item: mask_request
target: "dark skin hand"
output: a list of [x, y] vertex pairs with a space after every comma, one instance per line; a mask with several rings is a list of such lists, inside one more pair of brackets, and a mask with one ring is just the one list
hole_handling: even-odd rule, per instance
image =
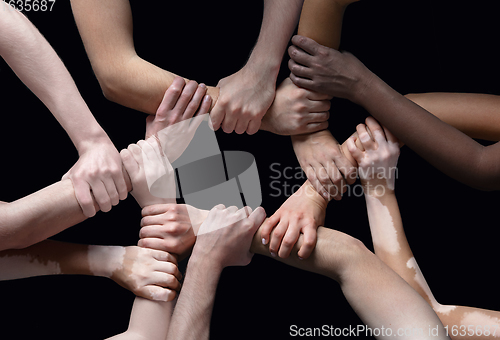
[[401, 141], [445, 174], [469, 186], [483, 190], [500, 190], [500, 143], [487, 146], [483, 146], [453, 127], [447, 124], [394, 90], [369, 70], [352, 54], [335, 50], [318, 44], [311, 39], [295, 35], [292, 39], [293, 46], [288, 49], [291, 59], [289, 66], [292, 73], [289, 77], [297, 86], [333, 96], [347, 99], [363, 107]]

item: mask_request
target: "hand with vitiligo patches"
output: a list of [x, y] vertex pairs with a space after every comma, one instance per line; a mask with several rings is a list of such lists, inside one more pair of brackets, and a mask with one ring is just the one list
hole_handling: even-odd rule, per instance
[[[358, 174], [366, 194], [371, 195], [379, 195], [384, 194], [386, 190], [393, 191], [394, 189], [397, 172], [397, 163], [400, 151], [398, 140], [390, 131], [383, 127], [372, 117], [367, 117], [366, 124], [358, 124], [357, 129], [358, 137], [351, 136], [347, 141], [348, 150], [358, 163]], [[356, 145], [356, 138], [361, 142]]]

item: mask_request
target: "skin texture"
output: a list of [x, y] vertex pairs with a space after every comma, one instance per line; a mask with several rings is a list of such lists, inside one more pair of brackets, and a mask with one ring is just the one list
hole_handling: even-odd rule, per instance
[[64, 175], [63, 179], [71, 179], [75, 188], [76, 197], [86, 217], [92, 217], [97, 211], [94, 206], [94, 198], [101, 211], [107, 212], [114, 206], [127, 197], [126, 185], [124, 180], [118, 152], [105, 132], [96, 121], [79, 92], [71, 76], [56, 53], [40, 33], [24, 15], [2, 2], [0, 6], [1, 15], [0, 20], [0, 30], [5, 33], [0, 37], [0, 54], [26, 86], [43, 102], [67, 133], [78, 151], [79, 158], [75, 165]]
[[[291, 78], [294, 83], [300, 86], [350, 100], [362, 106], [405, 144], [445, 174], [467, 185], [482, 190], [498, 190], [500, 186], [500, 166], [498, 161], [499, 143], [483, 146], [452, 126], [444, 122], [432, 114], [395, 91], [369, 70], [358, 59], [346, 52], [342, 53], [318, 44], [312, 40], [304, 37], [297, 36], [291, 39], [295, 46], [291, 48], [290, 55], [298, 65], [293, 68]], [[485, 103], [485, 107], [491, 107], [490, 103]], [[488, 116], [485, 108], [483, 115]], [[420, 138], [423, 134], [427, 138]]]
[[[405, 234], [392, 181], [390, 168], [397, 164], [399, 151], [396, 146], [397, 140], [391, 132], [377, 123], [373, 118], [369, 117], [366, 121], [366, 125], [359, 126], [361, 131], [358, 136], [363, 137], [362, 148], [357, 147], [353, 142], [353, 138], [348, 141], [349, 149], [363, 171], [359, 171], [361, 183], [364, 188], [369, 221], [376, 255], [389, 266], [423, 297], [434, 310], [444, 325], [448, 327], [448, 332], [455, 339], [478, 339], [500, 337], [498, 332], [500, 317], [499, 312], [469, 307], [439, 304], [433, 295], [414, 257]], [[369, 176], [373, 169], [385, 170], [379, 172], [380, 176]], [[378, 190], [366, 190], [378, 186]], [[366, 130], [371, 131], [369, 135]]]

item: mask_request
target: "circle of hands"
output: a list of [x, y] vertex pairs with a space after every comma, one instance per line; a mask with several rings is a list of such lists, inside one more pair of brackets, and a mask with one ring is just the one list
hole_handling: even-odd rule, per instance
[[[292, 137], [294, 150], [308, 178], [301, 188], [291, 195], [275, 213], [267, 219], [264, 210], [260, 207], [254, 210], [248, 207], [242, 209], [217, 205], [210, 212], [185, 204], [176, 204], [175, 173], [171, 164], [183, 154], [211, 107], [212, 99], [206, 94], [207, 87], [194, 81], [186, 82], [178, 76], [167, 90], [155, 116], [147, 117], [146, 139], [130, 145], [120, 152], [121, 160], [132, 185], [131, 193], [142, 208], [140, 239], [134, 251], [143, 254], [143, 273], [131, 273], [116, 281], [140, 296], [155, 300], [168, 301], [173, 300], [180, 289], [181, 274], [177, 268], [177, 262], [192, 253], [207, 255], [222, 267], [248, 264], [253, 256], [249, 248], [254, 237], [268, 247], [271, 255], [285, 258], [290, 257], [301, 236], [303, 240], [295, 250], [297, 257], [302, 260], [307, 259], [316, 247], [317, 228], [324, 223], [327, 204], [332, 199], [339, 200], [349, 184], [353, 184], [358, 176], [366, 193], [377, 194], [372, 188], [394, 190], [394, 172], [399, 154], [399, 146], [397, 138], [370, 116], [364, 124], [358, 124], [355, 133], [341, 146], [327, 130], [331, 96], [299, 88], [288, 77], [278, 88], [273, 103], [262, 120], [260, 127], [278, 134], [291, 134], [291, 130], [302, 134]], [[222, 123], [215, 120], [212, 114], [208, 124], [214, 129], [224, 127], [225, 117]], [[313, 106], [304, 105], [304, 101], [313, 102]], [[243, 133], [244, 129], [235, 129], [236, 133]], [[311, 110], [320, 112], [311, 115]]]

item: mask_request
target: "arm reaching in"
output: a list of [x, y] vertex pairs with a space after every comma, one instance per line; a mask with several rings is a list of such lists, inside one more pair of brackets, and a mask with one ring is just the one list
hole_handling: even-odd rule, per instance
[[373, 118], [369, 117], [366, 121], [366, 125], [358, 125], [358, 132], [362, 144], [360, 148], [355, 145], [352, 139], [348, 141], [349, 149], [358, 162], [361, 182], [364, 188], [369, 221], [375, 252], [378, 257], [399, 275], [416, 291], [420, 294], [435, 311], [454, 339], [480, 339], [494, 337], [500, 324], [500, 312], [469, 307], [440, 304], [433, 295], [414, 257], [406, 237], [394, 189], [394, 183], [396, 178], [394, 170], [396, 166], [399, 153], [397, 145], [397, 140], [389, 130], [380, 126]]
[[92, 217], [96, 213], [93, 197], [101, 210], [106, 212], [128, 196], [123, 176], [120, 158], [118, 152], [108, 136], [95, 119], [80, 94], [71, 76], [56, 53], [40, 33], [24, 15], [10, 7], [4, 2], [0, 2], [0, 29], [3, 33], [0, 39], [0, 54], [26, 86], [44, 103], [68, 134], [80, 155], [78, 161], [62, 179], [70, 178], [75, 188], [76, 197], [86, 217]]
[[[161, 102], [166, 90], [173, 82], [176, 75], [155, 65], [141, 58], [136, 52], [133, 39], [133, 30], [132, 13], [129, 0], [112, 0], [104, 2], [99, 0], [72, 0], [71, 5], [77, 26], [95, 74], [107, 99], [128, 107], [150, 114], [155, 114]], [[207, 91], [215, 103], [218, 96], [218, 89], [214, 87], [208, 87]]]
[[500, 190], [500, 163], [498, 159], [500, 144], [483, 146], [452, 126], [446, 123], [398, 93], [365, 67], [359, 60], [349, 53], [342, 53], [330, 48], [320, 45], [314, 41], [305, 37], [295, 36], [291, 39], [294, 45], [288, 51], [296, 63], [292, 69], [291, 79], [296, 85], [316, 91], [348, 99], [362, 106], [404, 143], [434, 166], [449, 176], [467, 185], [484, 190]]
[[[222, 204], [213, 208], [200, 228], [200, 232], [189, 261], [185, 280], [172, 319], [167, 339], [208, 339], [210, 323], [218, 280], [223, 269], [228, 266], [244, 266], [250, 263], [253, 255], [250, 251], [253, 236], [265, 217], [265, 212], [261, 207], [252, 212], [248, 207], [239, 210], [235, 207], [230, 207], [226, 209]], [[220, 228], [221, 223], [228, 226]]]
[[266, 113], [273, 102], [275, 95], [276, 80], [284, 53], [290, 38], [296, 26], [303, 0], [264, 0], [264, 9], [262, 25], [258, 40], [245, 66], [236, 73], [219, 81], [220, 96], [211, 114], [212, 121], [215, 131], [220, 127], [227, 133], [235, 132], [239, 134], [245, 133], [254, 134], [259, 130], [262, 118]]
[[163, 301], [172, 300], [175, 296], [175, 292], [179, 290], [181, 275], [177, 268], [177, 262], [175, 257], [166, 252], [132, 246], [127, 247], [117, 246], [84, 245], [61, 242], [50, 240], [46, 240], [22, 250], [7, 250], [0, 252], [0, 280], [9, 280], [46, 275], [72, 274], [108, 277], [123, 287], [144, 298]]

